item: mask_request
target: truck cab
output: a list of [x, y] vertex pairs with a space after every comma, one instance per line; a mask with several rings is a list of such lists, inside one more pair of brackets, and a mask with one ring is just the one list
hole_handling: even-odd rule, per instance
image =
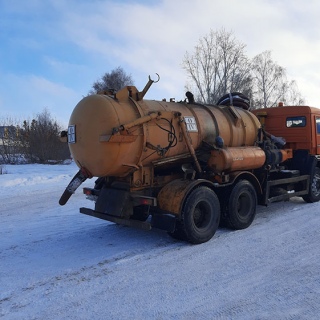
[[284, 106], [280, 103], [278, 107], [253, 110], [253, 112], [260, 120], [266, 131], [275, 136], [281, 137], [285, 139], [286, 143], [285, 147], [294, 150], [308, 150], [309, 154], [317, 156], [319, 159], [320, 151], [320, 109], [308, 106]]

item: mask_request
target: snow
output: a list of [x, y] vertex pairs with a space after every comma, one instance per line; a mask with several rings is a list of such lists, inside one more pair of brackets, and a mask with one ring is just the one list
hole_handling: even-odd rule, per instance
[[[92, 208], [94, 204], [84, 198], [81, 186], [64, 207], [59, 206], [58, 201], [64, 189], [77, 171], [75, 163], [68, 165], [14, 165], [5, 167], [7, 174], [0, 175], [0, 240], [0, 318], [7, 319], [306, 319], [318, 319], [320, 312], [320, 217], [319, 213], [320, 203], [306, 204], [298, 197], [286, 202], [273, 203], [268, 207], [259, 207], [256, 219], [249, 228], [241, 231], [219, 229], [212, 240], [200, 245], [192, 245], [174, 240], [161, 230], [144, 231], [121, 226], [78, 213], [80, 206]], [[83, 186], [93, 186], [93, 180], [87, 180]]]

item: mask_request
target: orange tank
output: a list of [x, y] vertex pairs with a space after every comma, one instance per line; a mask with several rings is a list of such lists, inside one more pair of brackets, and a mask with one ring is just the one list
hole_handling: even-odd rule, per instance
[[265, 152], [261, 148], [257, 147], [240, 147], [236, 148], [232, 146], [231, 148], [215, 150], [211, 151], [211, 156], [209, 159], [208, 164], [214, 171], [219, 173], [225, 171], [229, 172], [233, 171], [244, 170], [249, 170], [257, 168], [262, 167], [265, 161]]
[[[68, 132], [68, 139], [70, 150], [75, 161], [79, 167], [84, 167], [94, 176], [125, 176], [134, 171], [155, 162], [172, 161], [179, 157], [190, 156], [190, 150], [181, 123], [185, 124], [186, 132], [193, 149], [197, 150], [203, 141], [215, 148], [218, 137], [224, 148], [241, 147], [240, 151], [242, 159], [248, 157], [251, 163], [253, 153], [260, 165], [262, 161], [260, 153], [255, 149], [243, 147], [252, 147], [255, 143], [260, 123], [254, 114], [241, 108], [222, 106], [217, 106], [160, 101], [144, 100], [139, 97], [139, 93], [135, 87], [130, 86], [121, 90], [114, 96], [101, 94], [88, 96], [81, 100], [74, 109], [70, 118]], [[231, 169], [238, 166], [229, 162], [236, 157], [225, 152], [226, 160], [219, 159], [219, 164], [214, 163], [216, 157], [210, 157], [210, 166], [223, 169], [226, 165], [220, 163], [226, 161]], [[233, 153], [235, 149], [230, 149]]]

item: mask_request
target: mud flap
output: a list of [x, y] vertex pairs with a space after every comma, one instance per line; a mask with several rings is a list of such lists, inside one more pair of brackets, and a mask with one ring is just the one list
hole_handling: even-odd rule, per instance
[[95, 211], [118, 217], [125, 218], [129, 218], [133, 213], [133, 201], [130, 195], [130, 191], [118, 189], [108, 188], [102, 188], [100, 191], [99, 196], [96, 202], [95, 207]]
[[152, 216], [151, 223], [152, 227], [170, 232], [174, 232], [176, 224], [176, 219], [174, 215], [166, 214], [153, 214]]

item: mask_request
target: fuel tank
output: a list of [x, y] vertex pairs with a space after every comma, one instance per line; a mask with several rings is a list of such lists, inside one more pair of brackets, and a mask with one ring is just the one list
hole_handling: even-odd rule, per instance
[[264, 165], [266, 157], [264, 152], [261, 148], [257, 147], [229, 147], [231, 148], [215, 150], [211, 151], [211, 157], [209, 158], [208, 165], [216, 172], [221, 172], [226, 171], [228, 172], [242, 170], [249, 170], [261, 167]]
[[[257, 133], [260, 123], [254, 114], [244, 109], [231, 106], [218, 106], [186, 103], [148, 100], [139, 99], [137, 95], [131, 94], [139, 91], [134, 87], [130, 86], [122, 89], [114, 95], [102, 94], [88, 96], [82, 99], [73, 110], [70, 118], [68, 130], [68, 143], [73, 158], [79, 167], [85, 167], [94, 177], [113, 176], [123, 177], [140, 168], [156, 162], [163, 163], [177, 159], [190, 156], [188, 147], [181, 123], [184, 122], [189, 140], [195, 151], [204, 142], [213, 147], [225, 148], [232, 147], [241, 147], [241, 157], [246, 155], [245, 147], [252, 147], [256, 141]], [[215, 158], [211, 157], [210, 165], [213, 169]], [[250, 149], [250, 156], [254, 152]], [[221, 163], [221, 158], [217, 157]]]

